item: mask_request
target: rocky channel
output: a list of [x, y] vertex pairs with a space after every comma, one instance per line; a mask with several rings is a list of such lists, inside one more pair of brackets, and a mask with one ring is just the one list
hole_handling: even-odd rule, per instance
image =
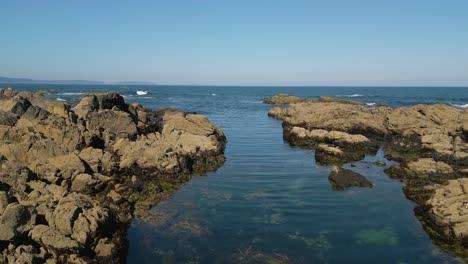
[[371, 183], [348, 170], [340, 169], [341, 165], [363, 159], [365, 155], [374, 153], [382, 146], [386, 157], [400, 163], [385, 170], [390, 177], [400, 179], [404, 184], [404, 193], [408, 198], [416, 203], [415, 213], [427, 232], [440, 247], [468, 262], [468, 110], [460, 110], [444, 104], [423, 105], [395, 108], [384, 106], [368, 106], [362, 102], [330, 97], [321, 97], [317, 99], [309, 99], [280, 94], [263, 101], [276, 106], [269, 111], [269, 116], [283, 121], [283, 138], [292, 145], [314, 150], [316, 161], [321, 164], [337, 165], [329, 176], [330, 182], [335, 190], [341, 190], [350, 186], [359, 186], [372, 187]]
[[13, 89], [0, 89], [0, 263], [124, 263], [127, 249], [126, 230], [132, 218], [137, 217], [152, 221], [151, 216], [147, 212], [150, 207], [168, 195], [193, 174], [202, 174], [215, 169], [223, 164], [226, 139], [221, 129], [210, 122], [206, 117], [193, 113], [180, 112], [172, 109], [149, 110], [136, 103], [127, 104], [121, 95], [115, 93], [87, 94], [72, 108], [70, 104], [45, 97], [42, 92], [17, 91]]

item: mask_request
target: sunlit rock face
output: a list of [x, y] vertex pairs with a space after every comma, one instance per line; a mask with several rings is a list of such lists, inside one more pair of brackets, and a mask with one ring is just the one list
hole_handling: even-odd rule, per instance
[[88, 94], [73, 108], [67, 103], [44, 97], [42, 93], [22, 92], [0, 88], [0, 263], [44, 263], [49, 260], [63, 263], [120, 263], [125, 254], [126, 244], [126, 226], [134, 216], [145, 217], [146, 210], [194, 173], [205, 173], [223, 165], [226, 139], [221, 129], [201, 115], [184, 113], [171, 109], [153, 111], [136, 104], [129, 104], [117, 93]]

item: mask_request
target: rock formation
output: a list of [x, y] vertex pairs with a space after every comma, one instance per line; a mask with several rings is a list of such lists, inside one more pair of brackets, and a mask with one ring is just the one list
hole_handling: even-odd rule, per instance
[[384, 106], [370, 106], [354, 101], [326, 97], [316, 100], [305, 100], [289, 104], [287, 108], [274, 107], [268, 112], [269, 116], [282, 120], [285, 140], [294, 145], [314, 149], [317, 162], [328, 164], [340, 164], [363, 159], [365, 153], [376, 151], [381, 144], [387, 158], [401, 163], [387, 169], [386, 173], [391, 177], [400, 179], [405, 183], [404, 192], [408, 198], [418, 203], [416, 211], [429, 234], [443, 246], [456, 254], [468, 259], [468, 216], [468, 206], [468, 197], [465, 193], [465, 182], [463, 177], [468, 177], [468, 111], [454, 108], [444, 104], [424, 105], [417, 105], [410, 107], [392, 108]]
[[123, 263], [126, 251], [126, 228], [132, 217], [149, 217], [145, 212], [193, 173], [205, 173], [222, 165], [224, 161], [225, 136], [219, 127], [215, 126], [205, 117], [195, 114], [179, 112], [172, 109], [148, 110], [137, 104], [127, 104], [118, 93], [88, 94], [73, 108], [68, 104], [44, 97], [42, 93], [22, 92], [11, 89], [0, 89], [0, 263]]
[[372, 188], [373, 184], [367, 180], [364, 176], [350, 170], [344, 169], [337, 166], [333, 166], [332, 170], [328, 178], [334, 190], [343, 190], [350, 187], [365, 187]]

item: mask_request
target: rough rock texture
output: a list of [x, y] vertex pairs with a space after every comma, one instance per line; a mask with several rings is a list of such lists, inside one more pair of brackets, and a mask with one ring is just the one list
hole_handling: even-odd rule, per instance
[[118, 93], [88, 94], [73, 108], [68, 104], [44, 97], [43, 93], [21, 92], [10, 89], [0, 89], [0, 263], [120, 263], [124, 261], [127, 243], [125, 238], [127, 225], [134, 216], [146, 218], [148, 208], [166, 196], [194, 173], [201, 173], [218, 168], [224, 161], [225, 136], [222, 131], [203, 116], [164, 109], [154, 111], [146, 109], [138, 104], [126, 104]]
[[332, 170], [328, 177], [333, 189], [336, 190], [343, 190], [350, 187], [366, 187], [371, 188], [373, 187], [372, 183], [368, 181], [365, 177], [357, 173], [350, 170], [344, 169], [337, 166], [333, 166]]
[[416, 105], [411, 107], [393, 108], [382, 106], [369, 107], [357, 102], [342, 101], [342, 99], [325, 97], [321, 99], [289, 104], [287, 108], [274, 107], [269, 111], [269, 115], [283, 121], [284, 137], [290, 144], [314, 149], [317, 162], [328, 164], [343, 163], [363, 159], [365, 153], [375, 151], [379, 145], [383, 145], [386, 157], [401, 163], [385, 170], [390, 177], [401, 179], [405, 184], [403, 190], [407, 197], [418, 204], [416, 211], [428, 232], [437, 242], [450, 251], [468, 260], [468, 244], [466, 238], [468, 227], [468, 217], [465, 217], [468, 201], [468, 195], [465, 195], [465, 181], [464, 177], [468, 177], [468, 111], [454, 108], [444, 104], [424, 105]]
[[449, 236], [453, 236], [455, 239], [459, 239], [466, 243], [468, 240], [468, 208], [467, 204], [468, 198], [468, 177], [455, 180], [449, 180], [446, 185], [439, 185], [435, 186], [433, 196], [425, 203], [430, 206], [429, 212], [430, 217], [429, 219], [435, 228], [440, 228], [440, 231]]
[[293, 103], [304, 102], [307, 100], [296, 96], [292, 96], [287, 94], [277, 94], [279, 95], [275, 95], [269, 98], [264, 99], [263, 102], [268, 104], [279, 105], [287, 105]]

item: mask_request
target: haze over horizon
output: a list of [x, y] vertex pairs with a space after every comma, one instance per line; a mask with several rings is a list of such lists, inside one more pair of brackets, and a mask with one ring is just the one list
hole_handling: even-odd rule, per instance
[[3, 38], [0, 45], [0, 76], [49, 80], [95, 80], [109, 82], [132, 80], [154, 82], [160, 84], [236, 85], [393, 85], [468, 86], [468, 2], [463, 0], [443, 1], [370, 1], [246, 1], [224, 2], [211, 0], [191, 1], [141, 1], [137, 4], [124, 1], [86, 1], [75, 2], [49, 1], [9, 1], [1, 4], [3, 20], [9, 22], [0, 24]]

